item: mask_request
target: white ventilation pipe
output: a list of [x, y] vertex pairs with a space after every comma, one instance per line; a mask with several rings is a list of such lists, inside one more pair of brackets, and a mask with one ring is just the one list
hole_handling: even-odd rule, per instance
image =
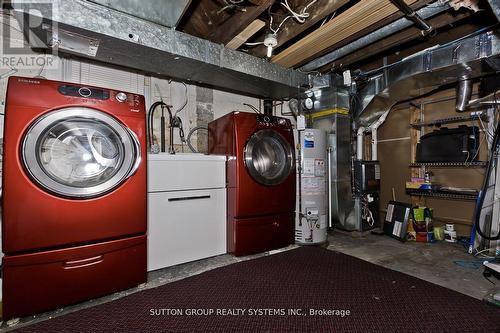
[[363, 145], [364, 131], [367, 129], [364, 127], [359, 127], [357, 133], [357, 147], [356, 152], [357, 156], [357, 160], [362, 160], [363, 158]]
[[378, 120], [369, 127], [369, 129], [371, 132], [372, 139], [371, 148], [372, 152], [371, 156], [374, 161], [378, 159], [378, 150], [377, 143], [378, 145], [377, 132], [378, 128], [384, 123], [386, 119], [389, 112], [390, 111], [386, 111]]

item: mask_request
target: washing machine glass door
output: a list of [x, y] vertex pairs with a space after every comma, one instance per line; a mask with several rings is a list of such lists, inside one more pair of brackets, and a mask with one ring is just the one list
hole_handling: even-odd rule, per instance
[[278, 133], [272, 130], [266, 129], [260, 130], [253, 134], [246, 144], [244, 152], [244, 157], [245, 165], [251, 177], [256, 181], [261, 184], [270, 186], [279, 184], [285, 181], [291, 172], [293, 165], [293, 150], [289, 143]]
[[75, 198], [87, 198], [99, 196], [111, 191], [121, 184], [136, 171], [141, 161], [140, 146], [136, 135], [115, 118], [103, 112], [88, 108], [73, 107], [56, 110], [42, 116], [33, 123], [24, 135], [21, 154], [24, 166], [33, 181], [43, 189], [61, 196]]

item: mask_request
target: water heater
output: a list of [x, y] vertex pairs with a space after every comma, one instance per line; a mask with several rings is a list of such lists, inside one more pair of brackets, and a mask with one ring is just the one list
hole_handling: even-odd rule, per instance
[[295, 242], [302, 245], [311, 244], [320, 244], [327, 241], [328, 216], [327, 193], [327, 162], [326, 135], [325, 131], [317, 129], [305, 129], [296, 132], [295, 135], [298, 141], [297, 148], [297, 178], [297, 211], [295, 234]]

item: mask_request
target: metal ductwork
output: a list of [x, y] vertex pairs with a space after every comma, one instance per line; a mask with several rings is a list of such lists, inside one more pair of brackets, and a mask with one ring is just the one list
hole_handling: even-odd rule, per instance
[[152, 22], [169, 27], [176, 27], [187, 8], [190, 4], [192, 0], [171, 0], [167, 1], [161, 0], [146, 0], [148, 1], [140, 0], [88, 0], [90, 1], [128, 14]]
[[462, 112], [466, 110], [469, 102], [472, 96], [473, 85], [473, 81], [469, 79], [465, 79], [467, 80], [462, 80], [458, 82], [456, 96], [456, 110], [460, 112]]
[[[300, 70], [307, 72], [316, 70], [330, 63], [366, 46], [391, 35], [406, 28], [410, 27], [413, 23], [410, 19], [403, 17], [375, 31], [352, 42], [342, 47], [312, 61], [301, 67]], [[421, 19], [426, 19], [432, 17], [450, 9], [449, 4], [444, 4], [441, 6], [428, 6], [421, 9], [416, 12]]]
[[490, 6], [492, 10], [496, 17], [497, 17], [498, 21], [500, 21], [500, 2], [497, 0], [488, 0]]
[[468, 37], [423, 51], [382, 69], [375, 71], [369, 79], [367, 85], [359, 90], [359, 101], [356, 111], [356, 122], [358, 126], [368, 126], [378, 119], [383, 113], [392, 108], [396, 103], [412, 99], [430, 92], [446, 84], [467, 80], [495, 73], [500, 71], [500, 30], [496, 29]]
[[173, 29], [90, 2], [79, 0], [72, 1], [60, 0], [33, 0], [28, 2], [17, 0], [13, 0], [11, 4], [14, 8], [15, 17], [21, 23], [27, 12], [33, 22], [43, 22], [29, 30], [48, 45], [55, 45], [60, 53], [75, 54], [79, 56], [106, 63], [126, 67], [150, 74], [162, 76], [246, 95], [277, 99], [297, 95], [300, 86], [308, 83], [308, 76], [292, 69], [287, 69], [259, 58], [177, 31]]

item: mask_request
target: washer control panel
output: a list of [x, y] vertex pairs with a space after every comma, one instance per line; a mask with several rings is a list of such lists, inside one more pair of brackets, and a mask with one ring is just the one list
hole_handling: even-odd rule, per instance
[[128, 95], [123, 92], [118, 92], [115, 97], [117, 101], [122, 103], [127, 101]]
[[58, 90], [62, 95], [69, 96], [105, 100], [109, 99], [110, 95], [109, 91], [104, 89], [92, 88], [87, 87], [83, 86], [67, 85], [60, 85]]

